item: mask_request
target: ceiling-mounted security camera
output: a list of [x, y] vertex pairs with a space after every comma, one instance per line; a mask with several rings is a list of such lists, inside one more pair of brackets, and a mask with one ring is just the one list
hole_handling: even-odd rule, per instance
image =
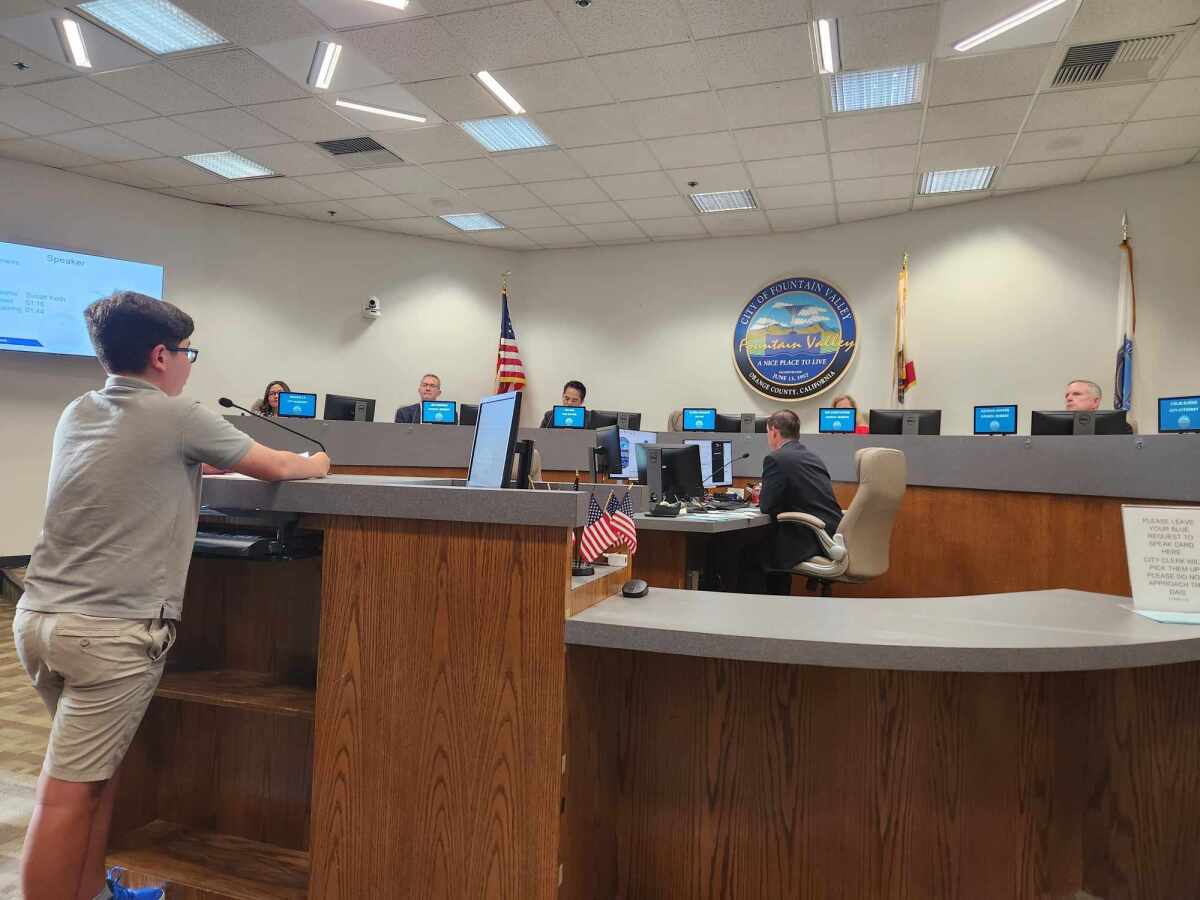
[[362, 310], [362, 316], [367, 319], [377, 319], [381, 317], [381, 302], [378, 297], [372, 296], [368, 298]]
[[591, 4], [592, 0], [575, 0], [577, 6], [581, 8], [588, 8]]

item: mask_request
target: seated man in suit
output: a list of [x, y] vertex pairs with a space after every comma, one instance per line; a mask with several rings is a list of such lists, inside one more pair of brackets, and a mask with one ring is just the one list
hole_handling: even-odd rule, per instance
[[[842, 511], [833, 491], [831, 478], [822, 460], [799, 442], [800, 418], [788, 409], [771, 414], [767, 421], [767, 438], [771, 453], [764, 458], [759, 508], [772, 517], [772, 523], [764, 529], [755, 529], [747, 534], [748, 543], [740, 547], [736, 590], [748, 593], [790, 594], [790, 575], [771, 570], [785, 570], [823, 551], [815, 535], [806, 528], [778, 524], [775, 517], [784, 512], [805, 512], [821, 518], [830, 534], [835, 532], [842, 518]], [[725, 590], [733, 579], [727, 563], [722, 573]]]
[[442, 393], [440, 379], [436, 374], [428, 373], [422, 376], [418, 389], [420, 402], [397, 409], [394, 420], [396, 423], [415, 424], [421, 422], [421, 401], [431, 400], [437, 400]]
[[[561, 406], [582, 406], [586, 397], [586, 386], [578, 380], [570, 380], [563, 386]], [[550, 428], [553, 424], [553, 410], [548, 410], [544, 415], [539, 428]]]

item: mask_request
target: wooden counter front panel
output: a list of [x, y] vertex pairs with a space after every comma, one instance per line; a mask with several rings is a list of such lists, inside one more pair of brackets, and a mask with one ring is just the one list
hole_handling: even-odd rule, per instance
[[361, 900], [366, 897], [423, 900], [549, 900], [556, 895], [563, 695], [563, 601], [569, 563], [566, 528], [333, 517], [326, 522], [316, 722], [310, 897], [326, 900]]

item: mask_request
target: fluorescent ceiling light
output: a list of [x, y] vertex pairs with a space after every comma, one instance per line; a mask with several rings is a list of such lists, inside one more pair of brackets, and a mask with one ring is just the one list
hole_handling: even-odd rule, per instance
[[487, 150], [493, 152], [500, 152], [540, 147], [552, 145], [550, 139], [527, 118], [515, 116], [504, 116], [492, 118], [473, 120], [461, 123], [461, 127]]
[[513, 96], [487, 71], [481, 71], [476, 74], [476, 78], [498, 99], [515, 115], [525, 114], [525, 110]]
[[725, 211], [757, 209], [756, 201], [749, 189], [704, 193], [698, 193], [690, 195], [692, 201], [700, 213], [712, 213]]
[[956, 43], [952, 46], [956, 51], [965, 52], [1063, 4], [1067, 0], [1042, 0]]
[[818, 71], [823, 74], [831, 74], [840, 70], [840, 44], [837, 23], [837, 19], [818, 19], [813, 24], [813, 37], [817, 53]]
[[82, 29], [78, 21], [70, 18], [56, 18], [55, 24], [67, 58], [73, 65], [83, 68], [91, 68], [92, 66], [83, 37]]
[[228, 151], [185, 155], [184, 159], [210, 172], [231, 180], [272, 176], [278, 174], [272, 170], [238, 154]]
[[409, 0], [367, 0], [370, 2], [394, 8], [399, 10], [403, 10], [407, 8], [409, 4]]
[[996, 171], [996, 166], [981, 167], [949, 170], [930, 171], [922, 174], [919, 185], [918, 193], [924, 195], [954, 192], [986, 190], [989, 186]]
[[339, 98], [335, 102], [335, 106], [369, 113], [421, 123], [426, 123], [427, 117], [355, 102]]
[[78, 8], [87, 15], [121, 34], [155, 54], [167, 54], [228, 43], [223, 37], [166, 0], [89, 0], [79, 4]]
[[342, 45], [322, 40], [317, 42], [313, 58], [307, 78], [307, 83], [320, 90], [325, 90], [329, 88], [342, 51]]
[[919, 63], [903, 66], [864, 71], [834, 73], [830, 78], [831, 105], [834, 112], [847, 112], [907, 105], [919, 102], [921, 96], [924, 64]]
[[454, 227], [462, 231], [475, 231], [503, 229], [504, 225], [490, 216], [482, 213], [472, 213], [470, 214], [458, 214], [442, 215], [441, 218]]

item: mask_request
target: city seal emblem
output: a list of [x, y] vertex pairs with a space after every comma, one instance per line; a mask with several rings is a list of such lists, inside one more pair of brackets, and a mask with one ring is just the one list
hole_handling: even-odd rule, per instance
[[790, 277], [772, 283], [760, 290], [741, 311], [734, 330], [733, 349], [737, 370], [748, 385], [759, 393], [777, 400], [796, 401], [816, 396], [836, 383], [848, 370], [856, 350], [856, 321], [849, 302], [836, 288], [821, 280], [809, 277]]

